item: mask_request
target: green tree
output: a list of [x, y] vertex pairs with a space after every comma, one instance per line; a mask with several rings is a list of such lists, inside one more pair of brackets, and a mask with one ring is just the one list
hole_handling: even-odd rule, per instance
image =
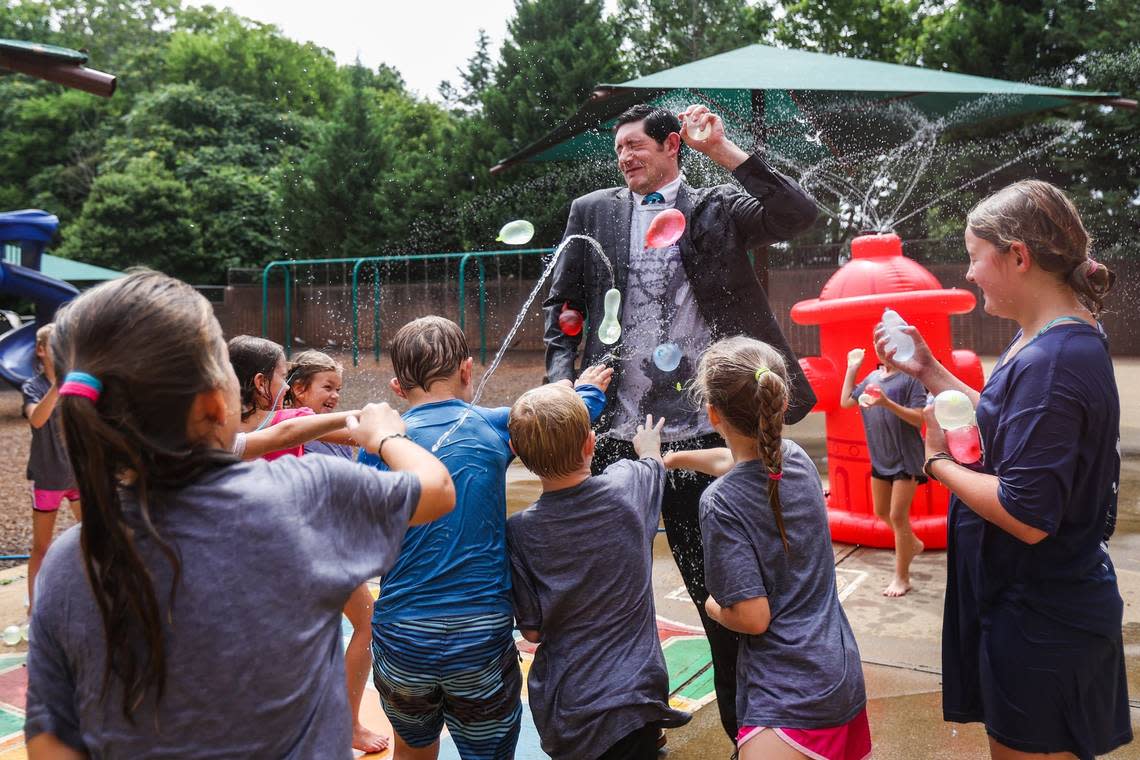
[[103, 174], [95, 180], [78, 219], [63, 230], [63, 243], [59, 251], [61, 255], [119, 269], [134, 265], [144, 265], [191, 282], [200, 282], [214, 278], [222, 262], [212, 261], [203, 255], [200, 233], [190, 215], [192, 200], [190, 189], [154, 160], [140, 157], [132, 161], [122, 171]]
[[305, 116], [327, 115], [343, 88], [332, 53], [309, 43], [299, 43], [285, 38], [275, 26], [244, 19], [228, 11], [199, 12], [182, 16], [188, 30], [178, 29], [171, 36], [165, 53], [165, 78], [171, 82], [195, 83], [205, 89], [224, 88], [253, 97], [282, 111], [292, 111]]
[[599, 83], [621, 81], [625, 75], [619, 56], [620, 36], [614, 23], [603, 17], [601, 0], [516, 0], [516, 15], [508, 24], [508, 39], [503, 43], [493, 85], [487, 89], [483, 98], [484, 110], [492, 126], [519, 147], [540, 136], [573, 113]]
[[848, 0], [842, 3], [823, 3], [810, 0], [782, 0], [784, 13], [776, 25], [775, 39], [784, 46], [864, 59], [900, 63], [916, 63], [919, 58], [920, 39], [923, 31], [922, 19], [938, 14], [944, 4], [937, 0]]
[[693, 0], [684, 4], [667, 0], [619, 0], [617, 19], [626, 36], [626, 57], [632, 72], [644, 75], [767, 40], [774, 22], [772, 8], [767, 2], [750, 3], [746, 0]]
[[352, 69], [349, 87], [336, 105], [330, 121], [322, 125], [316, 142], [296, 169], [287, 171], [284, 180], [284, 206], [291, 249], [300, 257], [334, 257], [366, 255], [374, 251], [383, 239], [375, 197], [389, 167], [389, 157], [375, 139], [375, 114], [368, 87], [370, 76], [368, 70], [358, 64]]

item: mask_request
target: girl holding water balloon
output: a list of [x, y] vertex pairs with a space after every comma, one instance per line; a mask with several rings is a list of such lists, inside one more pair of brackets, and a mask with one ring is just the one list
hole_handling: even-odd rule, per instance
[[943, 712], [949, 722], [985, 722], [993, 759], [1039, 756], [1091, 758], [1132, 740], [1122, 640], [1123, 605], [1107, 543], [1115, 527], [1120, 464], [1119, 445], [1120, 404], [1106, 338], [1097, 320], [1115, 275], [1089, 256], [1090, 239], [1072, 202], [1061, 190], [1043, 181], [1016, 182], [980, 202], [968, 215], [965, 236], [970, 263], [966, 278], [981, 289], [986, 313], [1016, 322], [1020, 330], [999, 360], [981, 395], [964, 385], [936, 361], [915, 328], [904, 329], [917, 343], [912, 359], [894, 362], [890, 338], [880, 324], [875, 343], [890, 364], [920, 380], [932, 393], [958, 389], [974, 402], [984, 455], [977, 465], [955, 463], [931, 410], [927, 408], [926, 472], [951, 490], [947, 585], [943, 631]]
[[923, 552], [924, 544], [916, 536], [910, 524], [910, 511], [917, 487], [928, 480], [922, 472], [924, 447], [920, 431], [923, 421], [922, 409], [926, 405], [927, 391], [916, 379], [883, 364], [856, 385], [855, 378], [864, 358], [863, 349], [853, 349], [848, 356], [848, 365], [839, 401], [840, 408], [859, 406], [871, 462], [871, 494], [876, 515], [891, 526], [895, 540], [895, 575], [882, 593], [888, 597], [901, 597], [911, 590], [909, 570], [914, 557]]

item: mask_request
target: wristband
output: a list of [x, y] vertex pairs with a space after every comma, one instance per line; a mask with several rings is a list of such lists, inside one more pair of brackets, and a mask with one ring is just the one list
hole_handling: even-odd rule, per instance
[[942, 460], [956, 462], [953, 456], [945, 452], [938, 452], [926, 460], [923, 467], [923, 471], [928, 477], [936, 482], [941, 482], [932, 472], [931, 466], [934, 462]]
[[396, 438], [402, 438], [411, 441], [412, 439], [404, 433], [393, 433], [382, 438], [379, 443], [377, 451], [377, 457], [382, 459], [382, 450], [384, 445], [389, 439]]

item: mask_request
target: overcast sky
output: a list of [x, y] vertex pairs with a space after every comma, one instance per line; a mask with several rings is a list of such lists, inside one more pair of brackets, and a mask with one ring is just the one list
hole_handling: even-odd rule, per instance
[[437, 88], [441, 80], [448, 79], [455, 85], [459, 79], [456, 69], [463, 66], [474, 52], [479, 28], [487, 30], [496, 53], [506, 34], [506, 25], [514, 10], [514, 0], [319, 0], [315, 2], [292, 0], [189, 0], [188, 4], [228, 7], [240, 15], [278, 26], [286, 36], [299, 41], [309, 41], [333, 51], [339, 64], [350, 64], [357, 56], [371, 69], [384, 62], [398, 69], [411, 90], [438, 100]]

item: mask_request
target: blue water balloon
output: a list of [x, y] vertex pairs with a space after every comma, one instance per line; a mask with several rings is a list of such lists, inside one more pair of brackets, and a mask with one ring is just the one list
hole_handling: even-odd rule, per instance
[[671, 372], [677, 369], [683, 357], [680, 347], [674, 343], [664, 343], [657, 346], [653, 353], [653, 360], [657, 368], [665, 372]]

